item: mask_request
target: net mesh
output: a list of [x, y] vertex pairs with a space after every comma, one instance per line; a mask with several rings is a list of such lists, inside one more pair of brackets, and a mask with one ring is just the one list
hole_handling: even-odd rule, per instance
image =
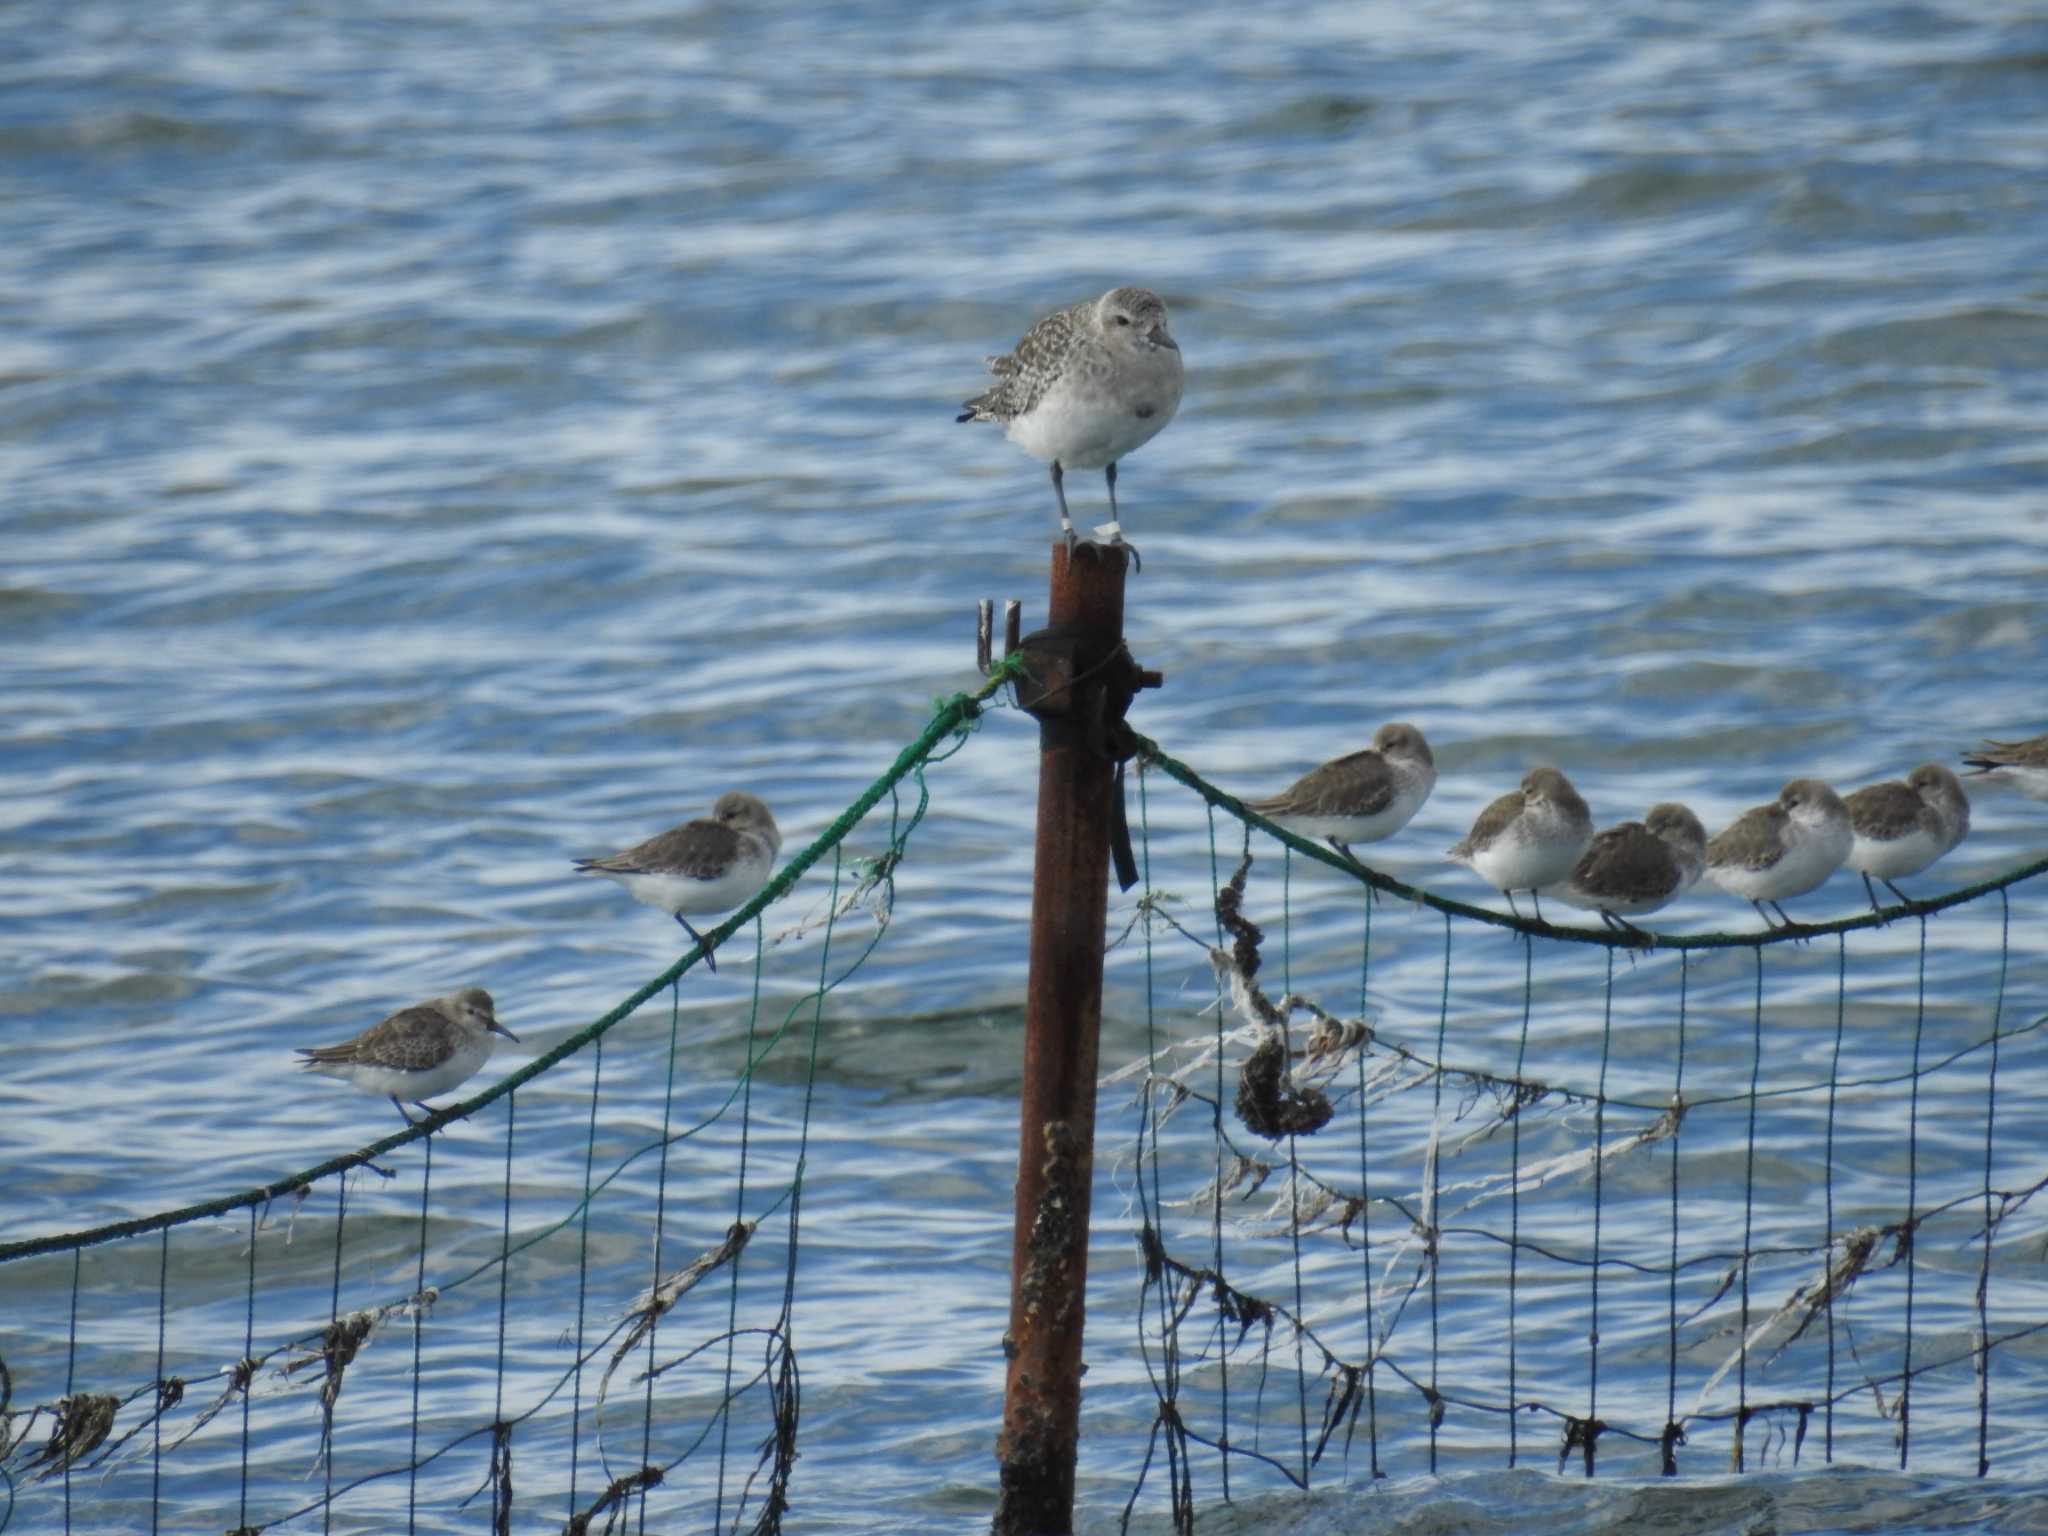
[[[1649, 1475], [1854, 1461], [1985, 1472], [2041, 1456], [2048, 1373], [2038, 1125], [2047, 1106], [2036, 946], [2045, 859], [1913, 907], [1782, 934], [1660, 935], [1648, 950], [1594, 929], [1554, 929], [1403, 885], [1282, 833], [1142, 738], [1130, 790], [1141, 881], [1110, 934], [1111, 1001], [1140, 1017], [1142, 1043], [1102, 1084], [1094, 1321], [1083, 1442], [1091, 1496], [1189, 1528], [1205, 1502], [1273, 1488], [1506, 1463]], [[418, 1126], [251, 1191], [129, 1222], [0, 1244], [0, 1529], [452, 1529], [618, 1531], [686, 1516], [718, 1530], [776, 1532], [801, 1482], [800, 1259], [818, 1055], [831, 997], [886, 944], [897, 877], [929, 804], [928, 771], [960, 748], [1011, 668], [949, 701], [881, 777], [708, 942], [753, 941], [744, 1026], [679, 1060], [688, 955], [518, 1072]], [[815, 868], [800, 919], [772, 931], [760, 913]], [[582, 1189], [566, 1209], [530, 1189]]]
[[[779, 1531], [797, 1458], [801, 1379], [793, 1320], [818, 1042], [829, 996], [868, 963], [889, 930], [897, 871], [929, 806], [928, 772], [961, 748], [987, 700], [1015, 671], [1004, 663], [977, 694], [949, 698], [885, 773], [739, 912], [704, 937], [711, 948], [750, 928], [755, 960], [738, 1065], [722, 1082], [695, 1040], [689, 1070], [679, 1070], [683, 977], [703, 956], [696, 947], [595, 1021], [483, 1092], [361, 1149], [232, 1197], [93, 1229], [0, 1245], [0, 1528], [106, 1530], [323, 1528], [510, 1531], [515, 1511], [550, 1510], [570, 1532], [644, 1529], [649, 1510], [702, 1512], [715, 1530]], [[667, 993], [659, 1075], [637, 1051], [627, 1071], [607, 1062], [606, 1036]], [[815, 865], [828, 877], [806, 916], [771, 934], [759, 914]], [[537, 1211], [524, 1185], [560, 1186], [534, 1160], [571, 1156], [583, 1196], [566, 1210]], [[795, 1133], [756, 1139], [756, 1084], [774, 1061], [776, 1114]], [[457, 1133], [461, 1155], [437, 1168], [436, 1146]]]
[[[1858, 1460], [1984, 1472], [2039, 1457], [2048, 1292], [2040, 1264], [2047, 1162], [2024, 1128], [2042, 1113], [2042, 1013], [2012, 995], [2031, 953], [2013, 942], [2048, 860], [1912, 906], [1784, 932], [1657, 935], [1651, 947], [1600, 930], [1558, 930], [1411, 888], [1283, 832], [1147, 741], [1139, 817], [1145, 885], [1123, 939], [1143, 948], [1148, 1048], [1116, 1074], [1136, 1129], [1122, 1157], [1144, 1282], [1136, 1339], [1156, 1408], [1131, 1508], [1157, 1477], [1177, 1528], [1187, 1529], [1203, 1494], [1518, 1461], [1653, 1475]], [[1213, 892], [1210, 912], [1153, 886], [1154, 841], [1173, 868], [1207, 857]], [[1207, 802], [1199, 825], [1154, 810], [1161, 778]], [[1190, 1029], [1199, 984], [1212, 1016]], [[1972, 920], [1938, 925], [1936, 915], [1966, 906]]]

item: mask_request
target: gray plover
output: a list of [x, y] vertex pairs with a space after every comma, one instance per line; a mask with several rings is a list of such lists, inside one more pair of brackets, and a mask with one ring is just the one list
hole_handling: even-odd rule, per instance
[[1968, 799], [1958, 778], [1944, 766], [1930, 762], [1916, 767], [1904, 781], [1888, 781], [1860, 788], [1842, 799], [1851, 821], [1853, 840], [1845, 865], [1861, 874], [1874, 911], [1880, 907], [1871, 880], [1879, 879], [1902, 901], [1911, 901], [1892, 881], [1919, 873], [1956, 846], [1968, 832], [1971, 819]]
[[1965, 754], [1963, 759], [1974, 777], [1982, 776], [2010, 784], [2030, 799], [2048, 802], [2048, 733], [2018, 742], [1986, 739], [1979, 752]]
[[1779, 903], [1818, 888], [1842, 865], [1853, 843], [1853, 831], [1843, 802], [1828, 785], [1812, 778], [1799, 778], [1785, 783], [1776, 801], [1747, 810], [1707, 845], [1707, 873], [1721, 889], [1751, 903], [1768, 926], [1774, 926], [1764, 904], [1768, 903], [1786, 925], [1792, 924]]
[[760, 798], [735, 790], [717, 799], [710, 818], [695, 819], [661, 833], [625, 851], [606, 857], [576, 860], [577, 870], [615, 880], [640, 902], [669, 913], [701, 948], [708, 968], [716, 971], [715, 957], [683, 914], [721, 913], [745, 901], [768, 879], [781, 846], [781, 836], [771, 813]]
[[1525, 774], [1518, 789], [1499, 796], [1479, 814], [1466, 837], [1446, 851], [1448, 859], [1468, 867], [1490, 885], [1506, 894], [1515, 912], [1514, 891], [1527, 890], [1534, 893], [1567, 877], [1595, 834], [1587, 804], [1560, 770], [1541, 766]]
[[965, 403], [958, 422], [989, 421], [1004, 425], [1007, 437], [1049, 467], [1062, 529], [1070, 553], [1077, 540], [1063, 493], [1064, 470], [1103, 468], [1110, 502], [1110, 521], [1094, 531], [1113, 545], [1123, 543], [1116, 501], [1117, 462], [1156, 436], [1174, 417], [1182, 396], [1183, 368], [1179, 347], [1169, 332], [1166, 307], [1154, 293], [1139, 287], [1117, 287], [1099, 298], [1056, 311], [1032, 325], [1011, 353], [989, 357], [986, 364], [999, 382]]
[[1543, 893], [1567, 904], [1599, 912], [1607, 927], [1638, 934], [1642, 931], [1627, 919], [1657, 911], [1684, 893], [1700, 878], [1706, 860], [1706, 834], [1697, 817], [1684, 805], [1665, 801], [1650, 807], [1642, 821], [1626, 821], [1596, 833], [1564, 879], [1543, 888]]
[[1248, 808], [1302, 837], [1327, 839], [1345, 857], [1355, 859], [1349, 844], [1381, 841], [1403, 828], [1429, 797], [1437, 778], [1433, 757], [1422, 733], [1413, 725], [1395, 722], [1380, 726], [1371, 747], [1322, 764], [1278, 795], [1246, 802]]
[[370, 1095], [389, 1096], [409, 1125], [418, 1123], [404, 1107], [408, 1101], [432, 1112], [424, 1100], [450, 1091], [476, 1074], [493, 1052], [492, 1034], [516, 1041], [518, 1037], [495, 1020], [493, 999], [485, 989], [473, 987], [398, 1010], [349, 1040], [333, 1046], [299, 1049], [303, 1070], [344, 1080]]

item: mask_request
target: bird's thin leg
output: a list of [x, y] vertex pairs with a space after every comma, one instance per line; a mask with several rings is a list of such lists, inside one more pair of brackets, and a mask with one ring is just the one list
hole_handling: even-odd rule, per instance
[[409, 1127], [419, 1123], [406, 1109], [404, 1105], [394, 1094], [391, 1100]]
[[[1349, 844], [1335, 837], [1326, 838], [1332, 848], [1355, 868], [1363, 872], [1368, 870], [1353, 851]], [[1369, 881], [1366, 886], [1369, 901], [1376, 904], [1379, 892]]]
[[1520, 916], [1518, 907], [1515, 901], [1513, 890], [1506, 890], [1503, 893], [1509, 901], [1512, 914], [1519, 919]]
[[709, 946], [705, 944], [703, 936], [679, 913], [673, 913], [674, 919], [700, 948], [708, 970], [715, 974], [717, 969], [715, 956]]
[[1063, 467], [1056, 458], [1050, 465], [1050, 475], [1058, 503], [1061, 532], [1065, 540], [1067, 552], [1070, 560], [1078, 541], [1078, 537], [1071, 520], [1063, 489]]
[[1115, 491], [1117, 470], [1113, 461], [1105, 467], [1105, 477], [1111, 509], [1111, 520], [1094, 531], [1109, 544], [1122, 547], [1129, 551], [1134, 570], [1142, 571], [1142, 561], [1136, 546], [1128, 543], [1123, 536], [1121, 529]]
[[1882, 909], [1869, 875], [1865, 873], [1862, 878], [1866, 888], [1866, 893], [1874, 913], [1881, 913]]
[[1603, 908], [1599, 910], [1603, 923], [1612, 931], [1625, 935], [1635, 942], [1647, 947], [1654, 943], [1653, 936], [1646, 930], [1615, 913]]
[[1914, 899], [1902, 891], [1890, 879], [1882, 879], [1885, 885], [1900, 902], [1909, 906], [1914, 904]]
[[1770, 931], [1779, 932], [1795, 926], [1792, 920], [1784, 912], [1781, 904], [1775, 901], [1769, 902], [1766, 911], [1766, 903], [1760, 900], [1752, 899], [1752, 905]]
[[1537, 922], [1546, 922], [1541, 911], [1540, 894], [1532, 887], [1530, 892], [1535, 909]]
[[1804, 945], [1811, 942], [1811, 936], [1804, 926], [1788, 916], [1780, 903], [1774, 901], [1770, 904], [1784, 924], [1779, 931], [1792, 935], [1796, 941]]

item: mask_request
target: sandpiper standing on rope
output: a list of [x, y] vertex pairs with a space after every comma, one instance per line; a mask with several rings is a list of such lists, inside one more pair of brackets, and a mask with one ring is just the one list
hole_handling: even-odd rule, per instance
[[[1467, 836], [1447, 851], [1447, 858], [1468, 867], [1507, 897], [1515, 912], [1514, 891], [1529, 890], [1534, 898], [1540, 888], [1565, 879], [1595, 834], [1587, 804], [1560, 770], [1541, 766], [1526, 773], [1517, 789], [1497, 798], [1482, 811]], [[1540, 897], [1536, 913], [1541, 918]]]
[[1903, 903], [1911, 900], [1892, 882], [1921, 872], [1960, 843], [1970, 829], [1970, 806], [1958, 777], [1940, 764], [1929, 762], [1916, 767], [1903, 782], [1895, 780], [1867, 786], [1844, 797], [1854, 839], [1844, 863], [1862, 876], [1873, 910], [1880, 908], [1871, 879], [1881, 880]]
[[1779, 902], [1815, 890], [1842, 865], [1854, 842], [1848, 811], [1830, 786], [1813, 778], [1800, 778], [1785, 783], [1776, 801], [1747, 810], [1707, 845], [1707, 874], [1723, 890], [1751, 903], [1768, 926], [1775, 926], [1765, 908], [1767, 902], [1785, 925], [1792, 925]]
[[986, 359], [999, 382], [966, 403], [958, 422], [989, 421], [1004, 425], [1008, 437], [1049, 467], [1062, 530], [1071, 553], [1077, 538], [1064, 496], [1063, 477], [1066, 469], [1104, 469], [1110, 504], [1110, 521], [1094, 531], [1110, 544], [1123, 544], [1116, 500], [1117, 462], [1158, 434], [1174, 417], [1182, 396], [1183, 368], [1179, 346], [1169, 332], [1166, 307], [1154, 293], [1139, 287], [1118, 287], [1099, 298], [1056, 311], [1032, 325], [1012, 352]]
[[1370, 748], [1321, 764], [1278, 795], [1246, 802], [1247, 808], [1300, 836], [1327, 839], [1337, 851], [1356, 862], [1350, 844], [1381, 841], [1403, 828], [1428, 798], [1437, 779], [1433, 756], [1421, 731], [1411, 724], [1392, 722], [1378, 728]]
[[715, 957], [683, 913], [705, 914], [726, 911], [752, 896], [768, 878], [781, 848], [781, 834], [766, 804], [751, 794], [734, 790], [719, 797], [709, 819], [695, 818], [615, 855], [575, 861], [577, 870], [615, 880], [638, 901], [669, 913], [701, 948], [708, 968], [716, 972]]
[[302, 1069], [350, 1082], [363, 1092], [390, 1097], [409, 1125], [418, 1123], [404, 1107], [408, 1101], [431, 1111], [424, 1100], [450, 1091], [476, 1074], [493, 1052], [492, 1034], [516, 1041], [518, 1037], [495, 1020], [493, 999], [485, 989], [472, 987], [397, 1011], [346, 1042], [332, 1046], [300, 1049]]
[[1598, 911], [1607, 927], [1640, 935], [1643, 931], [1627, 919], [1657, 911], [1688, 890], [1699, 879], [1706, 861], [1706, 834], [1691, 809], [1671, 801], [1651, 806], [1642, 821], [1624, 822], [1597, 833], [1563, 880], [1545, 888], [1543, 893], [1572, 906]]

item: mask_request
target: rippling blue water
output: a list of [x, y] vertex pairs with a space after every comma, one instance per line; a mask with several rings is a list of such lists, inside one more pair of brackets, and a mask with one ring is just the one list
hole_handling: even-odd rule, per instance
[[[529, 1053], [588, 1021], [674, 953], [662, 919], [566, 875], [570, 856], [624, 845], [746, 783], [770, 799], [792, 844], [812, 836], [970, 674], [973, 600], [1018, 595], [1037, 623], [1052, 508], [1042, 471], [990, 430], [951, 423], [980, 366], [1046, 308], [1135, 280], [1165, 295], [1191, 372], [1181, 418], [1123, 469], [1124, 523], [1147, 557], [1131, 596], [1132, 649], [1169, 684], [1139, 701], [1138, 725], [1235, 790], [1264, 789], [1406, 717], [1437, 743], [1442, 785], [1384, 865], [1458, 896], [1481, 893], [1435, 854], [1535, 758], [1567, 766], [1604, 821], [1682, 797], [1713, 827], [1796, 772], [1853, 784], [2046, 725], [2048, 22], [2020, 4], [1564, 4], [971, 7], [81, 5], [15, 0], [0, 31], [0, 1147], [7, 1237], [107, 1221], [248, 1186], [384, 1132], [389, 1111], [289, 1071], [289, 1052], [461, 983], [489, 984]], [[806, 1408], [797, 1506], [811, 1527], [949, 1530], [984, 1519], [1000, 1373], [1033, 738], [1005, 715], [936, 775], [887, 945], [842, 997], [824, 1038], [800, 1297]], [[557, 1219], [580, 1191], [587, 1069], [519, 1096], [532, 1220]], [[716, 1107], [739, 1059], [746, 970], [736, 946], [722, 975], [687, 984], [681, 1119]], [[1375, 964], [1383, 1027], [1427, 1044], [1440, 989], [1432, 920], [1388, 915]], [[1297, 868], [1288, 961], [1341, 1005], [1359, 914]], [[1481, 936], [1457, 952], [1474, 1054], [1508, 1065], [1520, 952]], [[472, 1248], [496, 1232], [501, 1122], [452, 1130], [436, 1170]], [[1990, 791], [1937, 885], [1998, 872], [2048, 844], [2041, 807]], [[23, 1401], [56, 1395], [69, 1269], [35, 1269], [9, 1350]], [[1881, 1505], [1963, 1530], [2026, 1529], [2027, 1494], [1892, 1481]], [[1567, 955], [1545, 979], [1559, 1076], [1591, 1073], [1599, 958]], [[1931, 974], [1983, 1011], [1998, 938], [1996, 905], [1940, 919]], [[1202, 903], [1209, 874], [1200, 810], [1154, 784], [1155, 880]], [[610, 1037], [624, 1121], [659, 1126], [664, 1021], [649, 1015]], [[1779, 1529], [1859, 1529], [1879, 1484], [1839, 1474], [1793, 1487]], [[239, 1351], [241, 1255], [231, 1226], [184, 1277]], [[409, 1163], [361, 1267], [362, 1300], [407, 1287]], [[684, 1158], [719, 1208], [679, 1202], [683, 1251], [724, 1229], [732, 1147], [721, 1131]], [[2040, 895], [2017, 894], [2010, 1008], [2041, 1011]], [[1782, 957], [1790, 1022], [1831, 1021], [1832, 952]], [[1154, 992], [1174, 1035], [1198, 1032], [1207, 972], [1183, 952]], [[1143, 973], [1127, 953], [1111, 971], [1111, 1064], [1138, 1048]], [[1135, 1288], [1114, 1182], [1104, 1189], [1103, 1316]], [[1476, 1530], [1539, 1493], [1520, 1475], [1464, 1474]], [[1143, 1372], [1104, 1360], [1094, 1401], [1143, 1432]], [[1847, 1134], [1875, 1154], [1897, 1136], [1896, 1093], [1852, 1105]], [[106, 1259], [108, 1297], [154, 1293], [155, 1250]], [[1772, 1046], [1768, 1069], [1806, 1082], [1826, 1055], [1823, 1033]], [[2018, 1126], [2038, 1107], [2043, 1060], [2023, 1044], [2009, 1063]], [[1671, 973], [1647, 963], [1622, 981], [1624, 1017], [1654, 1012]], [[1095, 1466], [1083, 1499], [1098, 1524], [1121, 1507], [1129, 1468]], [[783, 1078], [756, 1150], [787, 1157], [794, 1088]], [[1856, 952], [1891, 987], [1913, 939], [1888, 934]], [[1705, 893], [1669, 914], [1681, 929], [1746, 921]], [[1618, 1489], [1565, 1495], [1588, 1530], [1626, 1506]], [[814, 948], [769, 966], [773, 998], [799, 996]], [[1737, 1010], [1747, 975], [1733, 959], [1695, 980]], [[2038, 1436], [2016, 1429], [1999, 1472], [2040, 1474]], [[1853, 1045], [1898, 1070], [1894, 1013]], [[103, 1344], [146, 1349], [150, 1319], [107, 1319]], [[1840, 878], [1806, 908], [1846, 915], [1862, 898]], [[514, 1346], [558, 1369], [554, 1319]], [[1703, 1050], [1702, 1071], [1745, 1072], [1740, 1041]], [[1734, 1529], [1755, 1510], [1714, 1504], [1699, 1528]], [[221, 1473], [178, 1494], [212, 1516]], [[637, 1274], [645, 1237], [603, 1233]], [[1669, 1092], [1655, 1051], [1632, 1087]], [[1662, 1385], [1633, 1359], [1614, 1390]]]

